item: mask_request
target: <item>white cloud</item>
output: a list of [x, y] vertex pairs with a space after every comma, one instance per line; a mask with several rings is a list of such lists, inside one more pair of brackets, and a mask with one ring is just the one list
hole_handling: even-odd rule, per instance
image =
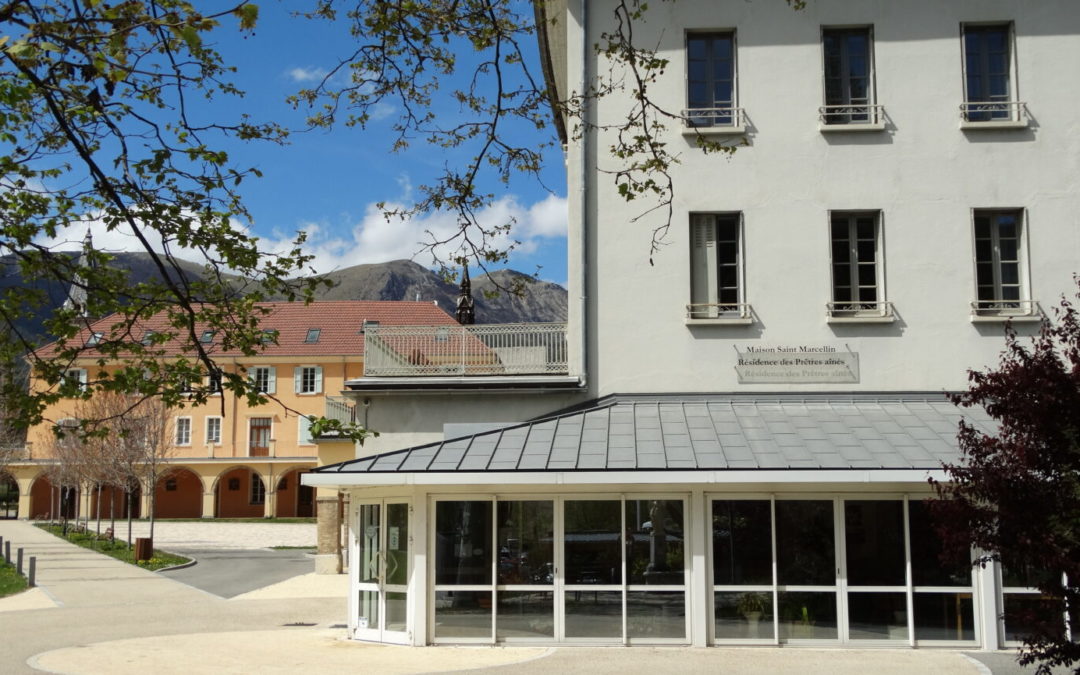
[[297, 83], [303, 83], [319, 81], [326, 77], [330, 73], [326, 69], [314, 67], [294, 67], [285, 72], [286, 77]]

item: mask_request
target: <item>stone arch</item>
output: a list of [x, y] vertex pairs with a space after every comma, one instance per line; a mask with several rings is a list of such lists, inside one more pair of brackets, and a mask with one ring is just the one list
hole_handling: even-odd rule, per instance
[[136, 487], [129, 500], [128, 494], [121, 488], [111, 485], [102, 485], [100, 490], [96, 488], [91, 491], [89, 502], [90, 518], [111, 519], [109, 518], [126, 519], [130, 505], [132, 518], [141, 518], [141, 497], [142, 491], [140, 487]]
[[[224, 470], [216, 479], [214, 488], [215, 518], [262, 518], [265, 514], [265, 501], [267, 497], [268, 487], [261, 474], [250, 467], [241, 465]], [[255, 484], [256, 480], [262, 486], [261, 499]]]
[[154, 497], [154, 510], [155, 518], [202, 518], [204, 485], [201, 478], [193, 471], [185, 467], [171, 467], [156, 483]]
[[20, 493], [18, 483], [12, 475], [4, 471], [0, 471], [0, 519], [12, 519], [18, 516], [19, 499]]
[[33, 482], [30, 490], [31, 502], [30, 518], [44, 520], [63, 517], [74, 518], [78, 508], [78, 489], [73, 487], [58, 487], [44, 474], [40, 474]]
[[275, 492], [274, 517], [279, 518], [308, 517], [314, 517], [314, 487], [300, 485], [300, 476], [307, 471], [301, 468], [297, 468], [289, 471], [276, 478]]

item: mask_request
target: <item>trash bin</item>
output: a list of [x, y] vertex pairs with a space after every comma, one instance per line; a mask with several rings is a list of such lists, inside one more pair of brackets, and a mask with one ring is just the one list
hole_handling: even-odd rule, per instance
[[135, 538], [135, 560], [137, 561], [150, 560], [152, 557], [153, 549], [152, 538]]

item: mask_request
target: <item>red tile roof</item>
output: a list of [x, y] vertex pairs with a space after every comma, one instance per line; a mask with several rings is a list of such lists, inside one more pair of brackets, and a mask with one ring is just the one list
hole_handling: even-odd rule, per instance
[[[364, 352], [363, 323], [369, 320], [383, 325], [458, 326], [457, 322], [441, 308], [430, 302], [390, 301], [319, 301], [308, 304], [298, 303], [260, 303], [260, 306], [271, 308], [271, 312], [259, 320], [261, 329], [278, 331], [276, 344], [267, 344], [260, 356], [361, 356]], [[102, 340], [109, 340], [113, 325], [121, 319], [116, 315], [111, 315], [95, 322], [69, 341], [71, 346], [87, 344], [93, 333], [103, 333]], [[168, 328], [163, 314], [138, 323], [126, 340], [139, 342], [148, 331], [176, 330]], [[239, 350], [221, 350], [219, 340], [214, 339], [207, 350], [214, 356], [239, 356]], [[306, 342], [309, 329], [319, 329], [318, 342]], [[181, 350], [179, 344], [164, 346], [165, 354], [178, 354]], [[55, 343], [42, 347], [38, 353], [46, 358], [54, 349]], [[196, 326], [196, 337], [202, 334], [203, 327]], [[126, 339], [116, 334], [112, 339]]]

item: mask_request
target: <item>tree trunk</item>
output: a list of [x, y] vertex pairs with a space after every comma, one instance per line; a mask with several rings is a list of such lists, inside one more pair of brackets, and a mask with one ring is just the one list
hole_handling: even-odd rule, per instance
[[156, 476], [153, 472], [151, 475], [151, 482], [149, 498], [148, 502], [150, 511], [148, 515], [149, 521], [149, 537], [153, 542], [154, 536], [155, 515], [156, 499]]
[[132, 519], [134, 495], [133, 490], [129, 487], [126, 492], [127, 496], [127, 541], [128, 547], [130, 550], [133, 544], [132, 533]]
[[100, 537], [101, 531], [101, 503], [103, 487], [101, 483], [97, 483], [96, 520], [96, 533], [98, 537]]

